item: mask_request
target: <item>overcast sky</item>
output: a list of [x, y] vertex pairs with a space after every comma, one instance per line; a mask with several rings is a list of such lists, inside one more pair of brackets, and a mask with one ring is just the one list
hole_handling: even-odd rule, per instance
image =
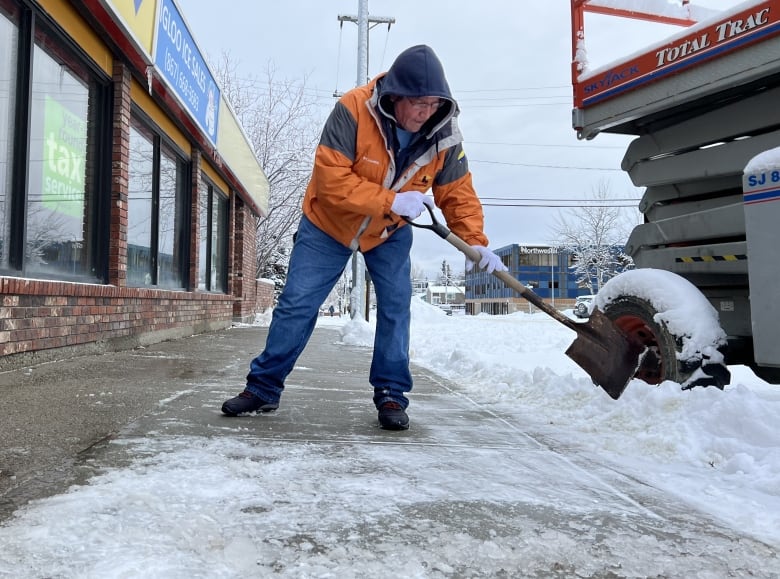
[[[572, 94], [570, 71], [571, 54], [569, 1], [561, 0], [489, 0], [482, 2], [459, 0], [369, 0], [369, 15], [395, 18], [395, 24], [374, 26], [369, 35], [369, 76], [386, 70], [400, 51], [415, 44], [429, 44], [438, 54], [461, 110], [460, 123], [477, 191], [485, 204], [486, 232], [494, 249], [514, 243], [548, 243], [553, 241], [557, 216], [574, 210], [544, 207], [506, 207], [509, 198], [540, 199], [589, 199], [604, 184], [615, 198], [640, 198], [641, 190], [634, 187], [619, 165], [630, 138], [603, 134], [591, 141], [579, 142], [571, 125]], [[284, 2], [177, 0], [203, 54], [215, 61], [222, 52], [229, 52], [243, 74], [263, 78], [267, 62], [273, 62], [279, 78], [293, 80], [308, 77], [306, 87], [322, 106], [323, 120], [334, 104], [333, 90], [346, 91], [357, 83], [357, 25], [346, 21], [341, 28], [338, 15], [357, 15], [358, 0], [288, 0]], [[659, 39], [678, 32], [679, 28], [588, 14], [586, 21], [586, 45], [589, 67], [595, 68], [629, 55]], [[462, 269], [463, 256], [431, 232], [416, 231], [412, 264], [436, 275], [444, 258], [457, 270]], [[736, 0], [697, 0], [699, 5], [720, 9], [736, 6]], [[638, 214], [629, 209], [627, 219]]]

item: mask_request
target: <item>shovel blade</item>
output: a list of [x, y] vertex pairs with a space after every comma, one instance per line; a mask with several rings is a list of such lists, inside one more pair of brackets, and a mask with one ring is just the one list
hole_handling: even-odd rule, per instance
[[576, 325], [577, 337], [565, 353], [589, 374], [595, 384], [602, 388], [612, 398], [617, 400], [621, 395], [639, 367], [646, 353], [646, 349], [643, 345], [630, 340], [613, 322], [598, 309], [594, 309], [587, 323]]

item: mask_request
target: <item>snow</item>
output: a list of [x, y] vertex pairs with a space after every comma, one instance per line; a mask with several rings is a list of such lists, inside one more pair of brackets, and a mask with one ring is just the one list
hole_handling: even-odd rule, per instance
[[[581, 73], [579, 80], [583, 82], [590, 78], [596, 77], [616, 67], [618, 63], [631, 61], [645, 54], [651, 53], [659, 48], [688, 36], [696, 31], [703, 29], [731, 14], [735, 14], [763, 3], [766, 0], [747, 0], [729, 7], [728, 10], [714, 11], [709, 15], [703, 11], [697, 14], [704, 17], [692, 26], [681, 28], [672, 34], [666, 35], [634, 52], [622, 55], [611, 61], [591, 69], [588, 64], [587, 41], [580, 40], [577, 45], [576, 60], [578, 64], [578, 69]], [[639, 12], [655, 13], [667, 16], [680, 16], [672, 13], [654, 11], [649, 5], [644, 4], [650, 0], [605, 0], [598, 3], [606, 5], [611, 1], [619, 2], [622, 8]], [[673, 27], [659, 26], [659, 29], [664, 30]]]
[[780, 147], [777, 147], [758, 154], [749, 161], [744, 171], [745, 174], [756, 173], [771, 170], [780, 170]]
[[[506, 316], [452, 316], [420, 302], [413, 302], [411, 361], [463, 386], [469, 396], [502, 409], [521, 408], [525, 414], [539, 417], [539, 421], [562, 426], [583, 448], [637, 469], [650, 479], [650, 484], [663, 488], [738, 529], [773, 543], [780, 543], [780, 428], [780, 386], [769, 385], [743, 366], [731, 366], [732, 382], [722, 391], [710, 387], [682, 391], [680, 385], [669, 381], [654, 388], [634, 379], [618, 401], [611, 401], [564, 352], [576, 335], [543, 314], [518, 313]], [[692, 284], [670, 272], [648, 269], [627, 271], [606, 284], [595, 299], [596, 307], [602, 308], [622, 292], [646, 299], [659, 313], [657, 318], [685, 336], [682, 356], [689, 357], [703, 353], [717, 360], [715, 348], [726, 337], [717, 322], [717, 312]], [[348, 320], [341, 329], [344, 343], [369, 347], [373, 339], [372, 325]]]
[[716, 15], [717, 11], [708, 9], [705, 7], [693, 4], [684, 5], [680, 0], [590, 0], [587, 4], [603, 7], [634, 12], [682, 19], [693, 18], [699, 20]]
[[629, 295], [639, 297], [650, 303], [658, 313], [655, 317], [655, 321], [662, 323], [675, 335], [682, 337], [683, 344], [678, 359], [689, 361], [694, 360], [699, 361], [704, 357], [718, 363], [723, 362], [723, 357], [717, 349], [726, 343], [726, 335], [719, 325], [717, 313], [710, 303], [693, 284], [674, 273], [648, 268], [626, 272], [608, 281], [599, 292], [596, 299], [596, 306], [603, 311], [618, 295]]
[[[343, 460], [344, 470], [335, 473], [309, 443], [262, 445], [236, 436], [178, 439], [165, 437], [132, 439], [136, 460], [127, 466], [114, 468], [60, 495], [31, 503], [0, 527], [0, 577], [257, 577], [256, 561], [274, 557], [280, 538], [257, 539], [265, 530], [247, 526], [238, 512], [262, 512], [270, 529], [345, 529], [376, 517], [374, 501], [399, 500], [412, 505], [447, 493], [473, 500], [498, 492], [528, 494], [537, 502], [565, 500], [562, 489], [528, 487], [524, 468], [510, 463], [496, 472], [503, 479], [492, 489], [474, 488], [472, 476], [453, 477], [451, 473], [483, 468], [492, 457], [486, 449], [465, 465], [457, 453], [432, 457], [429, 452], [404, 453], [405, 468], [414, 473], [419, 483], [403, 497], [392, 497], [393, 471], [368, 476], [362, 465], [370, 459], [358, 453]], [[412, 305], [411, 355], [413, 363], [457, 384], [463, 394], [481, 406], [514, 416], [530, 431], [541, 431], [578, 455], [594, 455], [731, 528], [780, 549], [780, 387], [766, 384], [745, 367], [731, 367], [732, 381], [723, 391], [703, 387], [685, 391], [671, 381], [653, 387], [634, 379], [617, 402], [611, 399], [564, 353], [575, 333], [544, 314], [517, 313], [505, 316], [451, 316], [415, 298]], [[664, 273], [649, 271], [623, 280], [622, 288], [657, 287], [646, 294], [670, 323], [693, 329], [688, 337], [691, 350], [704, 350], [719, 338], [712, 311], [700, 307], [678, 308], [683, 300], [696, 299], [695, 291]], [[357, 550], [349, 537], [335, 538], [327, 557], [319, 556], [317, 543], [300, 534], [297, 550], [298, 577], [383, 576], [381, 559]], [[439, 554], [440, 559], [454, 561], [476, 548], [494, 550], [497, 561], [503, 556], [498, 542], [474, 545], [468, 534], [443, 537], [435, 526], [425, 531], [429, 543], [401, 542], [395, 545], [398, 569], [392, 576], [448, 576], [447, 568], [426, 572], [418, 564], [424, 552]], [[317, 322], [343, 344], [368, 348], [373, 342], [373, 323], [325, 316]], [[562, 550], [587, 571], [588, 550], [540, 527], [538, 538], [523, 536], [532, 553]], [[616, 282], [600, 293], [596, 301], [603, 306], [622, 286]], [[344, 500], [341, 508], [321, 508], [321, 500]], [[654, 557], [638, 552], [624, 557], [646, 563]], [[673, 568], [682, 576], [704, 576], [695, 569]], [[413, 426], [417, 402], [412, 391], [410, 411]], [[270, 320], [267, 312], [255, 322], [263, 326]], [[246, 492], [249, 481], [262, 491]], [[402, 451], [386, 444], [387, 455]], [[430, 460], [451, 461], [431, 468]], [[353, 576], [338, 572], [348, 567]], [[670, 568], [658, 567], [660, 576]]]

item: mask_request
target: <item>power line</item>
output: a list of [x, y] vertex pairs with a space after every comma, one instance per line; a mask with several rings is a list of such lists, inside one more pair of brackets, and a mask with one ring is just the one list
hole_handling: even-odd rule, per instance
[[472, 141], [468, 141], [464, 144], [471, 145], [510, 146], [544, 148], [570, 148], [582, 150], [599, 149], [625, 150], [625, 146], [594, 145], [589, 143], [584, 145], [564, 144], [521, 143], [501, 142]]
[[625, 203], [605, 204], [591, 204], [583, 205], [582, 202], [576, 203], [540, 203], [523, 202], [513, 203], [500, 203], [482, 202], [482, 206], [487, 207], [510, 207], [533, 208], [581, 208], [585, 207], [592, 208], [637, 208], [637, 203], [629, 204]]
[[535, 101], [555, 99], [564, 99], [571, 104], [572, 99], [571, 95], [565, 95], [555, 94], [553, 95], [529, 96], [512, 96], [490, 97], [485, 97], [457, 98], [459, 103], [467, 102], [472, 103], [485, 101], [489, 102], [500, 101]]
[[531, 197], [502, 197], [480, 196], [480, 200], [503, 201], [510, 201], [535, 202], [539, 201], [554, 202], [569, 202], [582, 204], [583, 203], [601, 203], [626, 202], [637, 203], [642, 199], [636, 198], [620, 198], [598, 199], [566, 198], [553, 198]]
[[571, 170], [600, 171], [617, 171], [622, 172], [622, 169], [618, 168], [579, 167], [573, 166], [552, 165], [523, 163], [511, 162], [493, 161], [474, 159], [469, 159], [469, 163], [478, 163], [491, 164], [515, 166], [519, 166], [537, 168], [562, 169]]
[[565, 198], [518, 197], [496, 197], [486, 196], [480, 198], [483, 206], [492, 207], [513, 207], [568, 208], [638, 208], [639, 198], [584, 199], [575, 197]]
[[482, 105], [478, 104], [469, 104], [469, 110], [476, 109], [490, 109], [513, 108], [533, 107], [564, 106], [572, 107], [572, 101], [570, 100], [559, 102], [540, 102], [528, 103], [506, 104], [486, 104]]
[[[524, 97], [502, 96], [494, 97], [486, 96], [482, 97], [478, 96], [473, 96], [477, 93], [484, 93], [488, 95], [494, 95], [509, 92], [534, 91], [556, 89], [567, 89], [572, 90], [570, 86], [533, 86], [522, 88], [513, 88], [481, 89], [452, 91], [454, 95], [463, 94], [469, 94], [470, 96], [464, 99], [458, 98], [458, 101], [468, 101], [470, 102], [484, 100], [488, 101], [497, 100], [520, 100], [552, 98], [568, 99], [569, 104], [571, 104], [571, 93], [549, 95], [547, 96], [530, 96]], [[259, 87], [267, 88], [269, 84], [261, 75], [252, 74], [248, 75], [236, 74], [230, 75], [237, 80], [242, 82], [255, 84]], [[292, 86], [299, 85], [305, 85], [305, 77], [301, 82], [293, 81], [289, 83], [279, 81], [272, 84], [284, 86], [288, 84]], [[332, 90], [324, 89], [313, 88], [312, 90], [332, 96]], [[308, 85], [305, 86], [309, 89]]]
[[489, 93], [500, 92], [513, 92], [531, 90], [540, 90], [563, 89], [572, 90], [572, 85], [555, 85], [553, 86], [534, 86], [515, 88], [490, 88], [474, 89], [454, 90], [453, 92], [457, 94], [460, 93], [474, 93], [485, 92]]

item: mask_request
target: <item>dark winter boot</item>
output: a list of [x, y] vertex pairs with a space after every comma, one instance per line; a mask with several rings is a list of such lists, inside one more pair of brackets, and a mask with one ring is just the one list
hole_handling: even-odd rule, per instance
[[239, 395], [224, 402], [221, 409], [224, 414], [228, 416], [238, 416], [261, 412], [265, 413], [275, 411], [278, 407], [278, 403], [267, 403], [248, 391], [242, 391]]
[[407, 414], [400, 404], [393, 402], [385, 402], [378, 408], [378, 417], [381, 428], [388, 430], [405, 430], [409, 428], [409, 420]]

